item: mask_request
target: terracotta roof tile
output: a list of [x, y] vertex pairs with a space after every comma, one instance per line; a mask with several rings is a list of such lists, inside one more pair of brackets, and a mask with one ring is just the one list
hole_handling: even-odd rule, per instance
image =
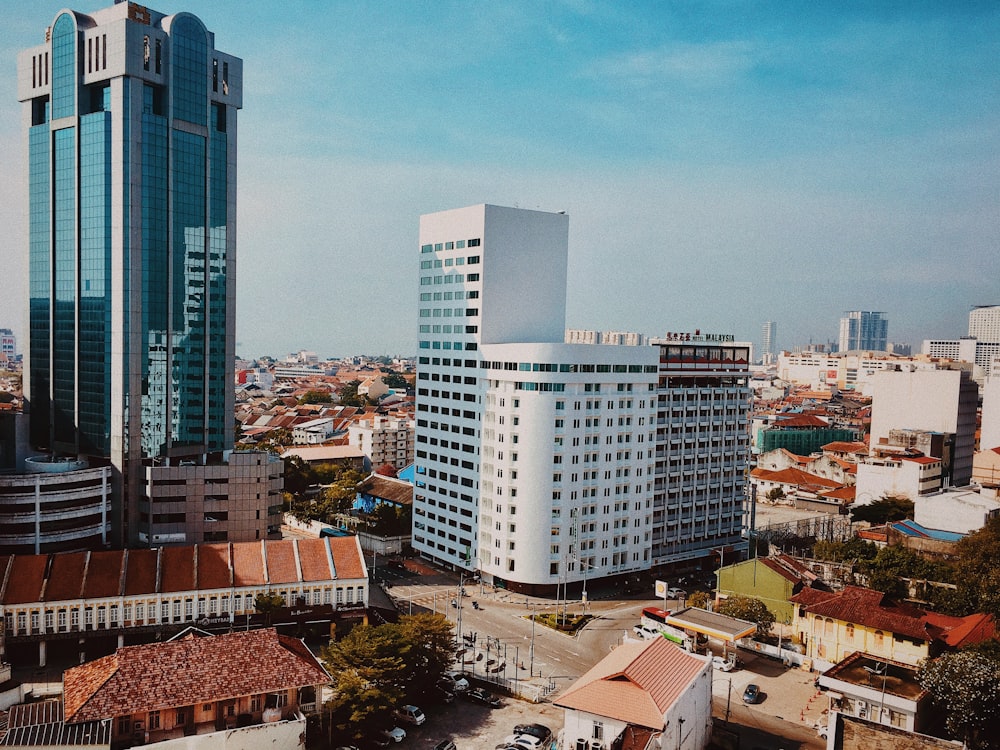
[[836, 488], [842, 486], [839, 482], [806, 472], [793, 466], [779, 471], [756, 468], [751, 473], [752, 477], [760, 480], [809, 487], [819, 487]]
[[124, 591], [125, 595], [134, 595], [156, 593], [158, 555], [156, 550], [140, 549], [135, 549], [126, 551], [126, 571]]
[[14, 559], [3, 598], [3, 604], [13, 604], [41, 601], [43, 579], [49, 555], [18, 555]]
[[84, 581], [84, 574], [87, 563], [87, 552], [74, 552], [52, 555], [49, 579], [46, 585], [44, 601], [62, 601], [81, 598]]
[[198, 586], [202, 589], [217, 589], [231, 587], [232, 579], [230, 567], [230, 548], [228, 543], [220, 543], [218, 544], [204, 544], [198, 545]]
[[160, 550], [160, 592], [186, 591], [196, 589], [195, 572], [195, 549], [192, 545], [182, 547], [165, 547]]
[[233, 576], [234, 585], [238, 587], [261, 585], [265, 583], [263, 560], [260, 542], [247, 542], [232, 544]]
[[327, 683], [329, 678], [316, 659], [291, 638], [278, 636], [274, 629], [261, 629], [204, 637], [189, 636], [175, 641], [119, 648], [113, 655], [67, 670], [64, 674], [64, 696], [66, 721], [74, 723], [222, 700], [243, 696]]
[[328, 557], [328, 545], [325, 539], [296, 539], [302, 573], [303, 581], [317, 581], [331, 579], [333, 575], [330, 569], [330, 561]]
[[662, 729], [664, 715], [672, 704], [685, 692], [693, 681], [711, 668], [706, 659], [687, 653], [666, 639], [658, 638], [645, 642], [628, 642], [618, 647], [581, 677], [554, 702], [559, 706], [591, 713], [653, 729]]
[[347, 537], [327, 537], [326, 541], [329, 545], [333, 558], [335, 571], [337, 579], [356, 579], [366, 577], [366, 568], [360, 546], [360, 542], [356, 536]]
[[90, 553], [83, 590], [83, 596], [89, 598], [112, 597], [121, 595], [124, 557], [123, 551], [115, 551], [95, 551]]
[[270, 541], [265, 547], [266, 555], [268, 581], [273, 584], [296, 582], [299, 580], [298, 570], [295, 558], [295, 548], [293, 540], [283, 540], [279, 541]]

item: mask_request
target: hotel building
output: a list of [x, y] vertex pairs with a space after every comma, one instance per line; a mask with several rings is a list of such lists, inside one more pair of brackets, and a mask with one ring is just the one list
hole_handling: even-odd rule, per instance
[[739, 546], [743, 524], [743, 474], [746, 460], [749, 346], [733, 343], [731, 337], [672, 333], [654, 341], [635, 334], [615, 334], [607, 344], [571, 342], [605, 340], [595, 332], [565, 331], [565, 312], [568, 218], [564, 215], [482, 205], [423, 216], [421, 222], [419, 341], [413, 545], [421, 554], [460, 569], [479, 572], [485, 580], [519, 591], [546, 592], [600, 578], [618, 578], [660, 567], [695, 562], [724, 546]]

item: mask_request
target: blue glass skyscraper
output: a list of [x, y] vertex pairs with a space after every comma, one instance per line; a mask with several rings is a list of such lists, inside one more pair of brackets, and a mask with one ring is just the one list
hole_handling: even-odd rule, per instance
[[129, 1], [92, 13], [60, 12], [45, 33], [44, 43], [19, 55], [18, 96], [23, 105], [29, 173], [29, 333], [26, 386], [32, 444], [53, 454], [78, 456], [114, 467], [116, 542], [133, 544], [154, 517], [147, 468], [205, 462], [233, 448], [233, 415], [236, 115], [242, 104], [242, 60], [215, 50], [213, 34], [191, 13], [164, 15]]

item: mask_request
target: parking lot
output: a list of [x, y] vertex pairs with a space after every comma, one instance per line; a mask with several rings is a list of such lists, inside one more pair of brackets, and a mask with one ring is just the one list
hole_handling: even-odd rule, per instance
[[423, 707], [428, 719], [420, 726], [404, 725], [408, 737], [398, 746], [423, 750], [432, 750], [439, 741], [450, 739], [455, 742], [457, 750], [491, 750], [508, 736], [516, 724], [529, 723], [545, 724], [556, 736], [562, 727], [562, 710], [549, 703], [533, 704], [529, 702], [512, 699], [504, 699], [504, 706], [494, 709], [457, 699], [452, 704]]

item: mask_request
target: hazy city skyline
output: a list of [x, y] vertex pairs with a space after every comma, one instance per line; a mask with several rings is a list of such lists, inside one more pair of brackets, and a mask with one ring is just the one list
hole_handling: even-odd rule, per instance
[[[836, 340], [839, 317], [847, 309], [885, 310], [890, 342], [964, 335], [972, 304], [997, 304], [1000, 101], [1000, 8], [988, 3], [859, 6], [705, 3], [695, 7], [634, 3], [625, 8], [584, 2], [465, 5], [365, 4], [340, 8], [324, 3], [163, 2], [150, 6], [162, 12], [192, 11], [216, 32], [216, 46], [245, 59], [245, 98], [240, 120], [237, 304], [237, 353], [248, 357], [305, 348], [329, 357], [361, 352], [415, 354], [419, 215], [483, 202], [570, 214], [567, 324], [574, 328], [662, 332], [700, 328], [757, 343], [763, 321], [777, 322], [781, 346]], [[64, 6], [89, 13], [111, 0], [41, 1], [8, 10], [0, 35], [0, 172], [0, 208], [7, 268], [0, 284], [0, 326], [14, 328], [24, 351], [27, 266], [25, 168], [15, 76], [17, 51], [43, 42], [42, 30]]]

